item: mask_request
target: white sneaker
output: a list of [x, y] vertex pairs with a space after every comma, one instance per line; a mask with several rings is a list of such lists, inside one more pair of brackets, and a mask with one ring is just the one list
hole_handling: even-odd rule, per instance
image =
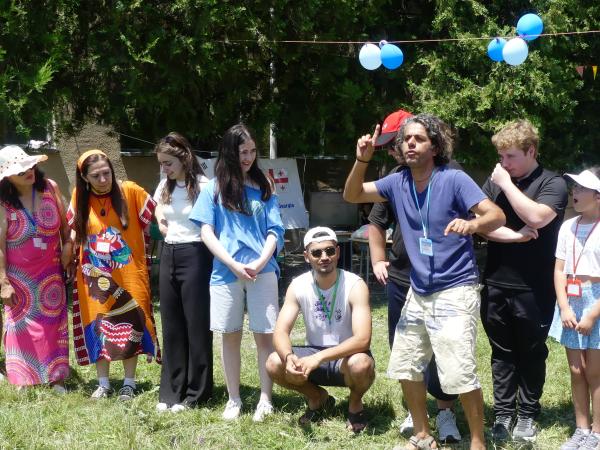
[[172, 413], [178, 413], [184, 411], [188, 409], [188, 407], [182, 404], [174, 404], [170, 409]]
[[265, 418], [269, 415], [273, 413], [273, 407], [270, 402], [265, 400], [261, 400], [257, 405], [256, 410], [253, 416], [253, 422], [263, 422]]
[[240, 398], [233, 400], [232, 398], [228, 401], [222, 414], [222, 418], [225, 420], [234, 420], [239, 418], [241, 410], [242, 403]]
[[441, 442], [446, 443], [455, 443], [461, 441], [461, 436], [457, 427], [456, 422], [456, 418], [454, 412], [450, 409], [441, 409], [436, 418], [436, 425], [438, 433], [438, 437]]
[[95, 391], [92, 393], [91, 398], [94, 399], [99, 399], [106, 398], [110, 396], [115, 392], [112, 388], [98, 385]]
[[404, 420], [400, 425], [399, 430], [401, 434], [406, 435], [411, 435], [413, 434], [414, 426], [412, 417], [410, 413], [410, 411]]
[[159, 412], [165, 412], [169, 410], [169, 405], [163, 402], [161, 402], [156, 405], [156, 411]]

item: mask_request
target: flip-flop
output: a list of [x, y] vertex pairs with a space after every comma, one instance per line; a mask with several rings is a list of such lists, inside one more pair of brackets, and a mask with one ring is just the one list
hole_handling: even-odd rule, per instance
[[355, 433], [359, 433], [365, 429], [367, 425], [367, 419], [364, 410], [354, 413], [348, 411], [348, 418], [346, 422], [346, 425], [349, 431], [351, 431]]
[[335, 403], [335, 399], [333, 396], [329, 395], [325, 402], [324, 402], [322, 406], [314, 410], [307, 407], [304, 413], [299, 419], [298, 421], [301, 426], [306, 426], [312, 423], [317, 422], [323, 418], [324, 413], [334, 408]]

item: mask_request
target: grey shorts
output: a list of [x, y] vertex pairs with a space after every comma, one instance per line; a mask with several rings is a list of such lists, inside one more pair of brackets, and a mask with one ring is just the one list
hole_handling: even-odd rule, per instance
[[[343, 359], [338, 359], [323, 363], [309, 374], [308, 380], [312, 383], [319, 386], [332, 386], [345, 387], [344, 375], [341, 370], [341, 366]], [[300, 358], [312, 355], [329, 347], [313, 346], [293, 346], [292, 351]], [[369, 357], [373, 358], [370, 350], [365, 352]]]
[[242, 330], [245, 305], [248, 312], [250, 331], [257, 333], [273, 333], [279, 309], [278, 296], [278, 284], [275, 272], [267, 272], [258, 275], [256, 281], [237, 280], [228, 284], [210, 286], [210, 327], [212, 331], [226, 333], [236, 332]]

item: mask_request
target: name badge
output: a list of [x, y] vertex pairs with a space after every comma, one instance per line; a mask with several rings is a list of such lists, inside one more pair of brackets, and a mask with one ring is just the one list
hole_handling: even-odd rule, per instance
[[573, 297], [581, 297], [582, 293], [581, 282], [580, 280], [575, 278], [567, 281], [567, 286], [566, 288], [568, 296]]
[[427, 238], [423, 237], [419, 238], [419, 244], [420, 252], [422, 255], [429, 256], [433, 256], [433, 245], [432, 240]]
[[97, 252], [106, 254], [110, 253], [110, 241], [109, 241], [102, 239], [98, 239], [96, 242], [96, 250]]

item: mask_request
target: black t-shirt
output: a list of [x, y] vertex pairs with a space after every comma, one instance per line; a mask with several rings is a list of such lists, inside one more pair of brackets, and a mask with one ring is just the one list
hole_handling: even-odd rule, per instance
[[[410, 277], [411, 267], [410, 262], [403, 240], [400, 228], [397, 224], [395, 215], [392, 206], [390, 202], [383, 202], [374, 204], [368, 219], [371, 224], [377, 225], [385, 231], [393, 225], [392, 244], [389, 257], [388, 275], [391, 280], [396, 283], [405, 286], [410, 286]], [[449, 161], [448, 167], [459, 170], [463, 170], [460, 164], [455, 161]], [[395, 173], [403, 169], [408, 170], [408, 166], [397, 166], [390, 171], [389, 174]]]
[[[391, 280], [396, 283], [405, 286], [410, 286], [410, 277], [411, 267], [409, 258], [405, 247], [400, 229], [396, 222], [396, 218], [390, 202], [383, 202], [374, 204], [369, 215], [369, 222], [379, 226], [385, 231], [393, 225], [392, 244], [389, 257], [388, 275]], [[390, 171], [389, 174], [395, 173], [403, 169], [407, 169], [407, 166], [397, 166]]]
[[[484, 283], [500, 287], [522, 290], [533, 290], [544, 289], [553, 290], [553, 274], [558, 233], [563, 220], [565, 208], [567, 204], [568, 196], [566, 183], [563, 178], [555, 173], [538, 166], [528, 177], [518, 181], [513, 179], [513, 183], [529, 198], [538, 203], [546, 205], [553, 209], [557, 215], [549, 224], [538, 230], [539, 237], [523, 243], [501, 243], [489, 241], [486, 265], [483, 276]], [[483, 187], [484, 193], [502, 209], [506, 216], [506, 227], [516, 231], [526, 225], [515, 212], [502, 190], [488, 178]]]

